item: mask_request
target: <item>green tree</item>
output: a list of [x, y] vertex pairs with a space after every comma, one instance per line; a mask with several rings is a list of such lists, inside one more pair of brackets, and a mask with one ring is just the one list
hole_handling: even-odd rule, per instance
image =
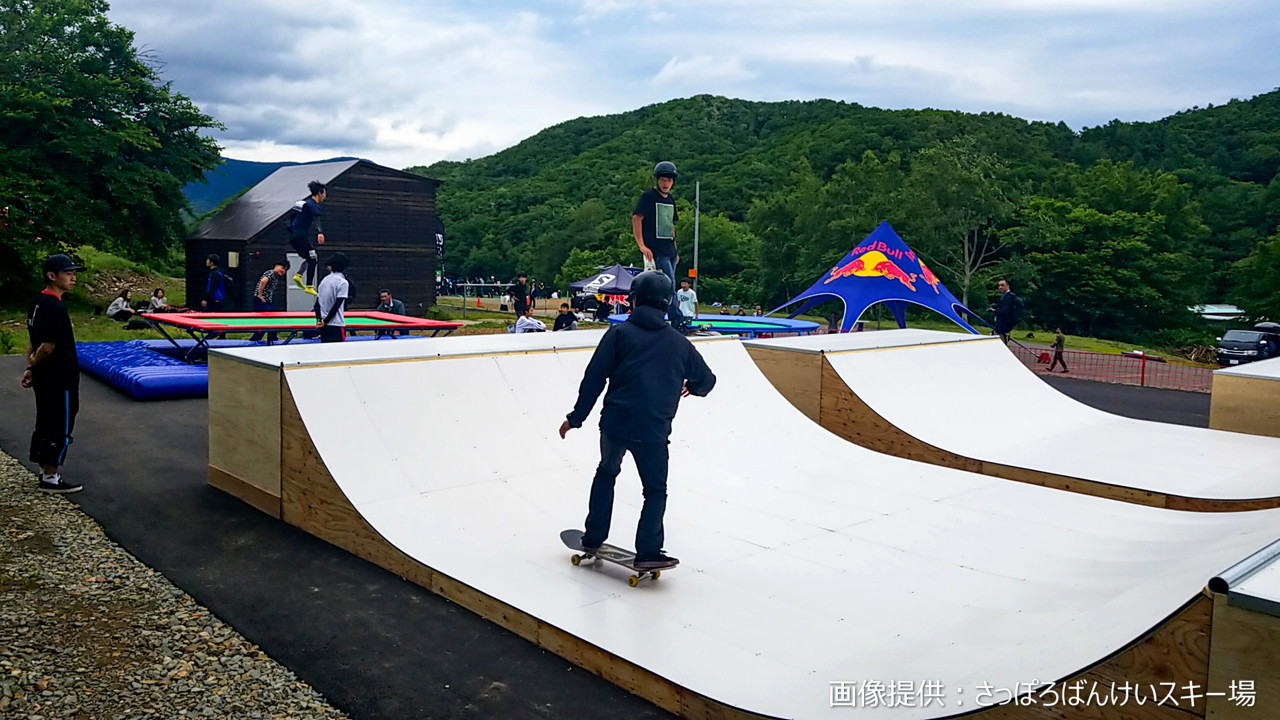
[[87, 244], [143, 262], [172, 252], [180, 238], [187, 204], [181, 190], [186, 182], [198, 180], [220, 162], [218, 146], [199, 131], [221, 126], [163, 81], [134, 47], [132, 32], [107, 20], [105, 0], [0, 0], [0, 181], [0, 205], [7, 219], [0, 226], [0, 287], [16, 289], [34, 275], [29, 269], [45, 252]]
[[1012, 215], [1017, 206], [1016, 192], [1006, 180], [1007, 166], [995, 156], [978, 151], [972, 138], [965, 137], [934, 145], [913, 156], [910, 172], [897, 195], [896, 208], [907, 221], [904, 228], [909, 245], [929, 260], [929, 265], [953, 282], [962, 302], [967, 306], [978, 273], [999, 260], [1001, 247], [998, 232], [1000, 224]]
[[1255, 246], [1251, 252], [1232, 266], [1231, 275], [1233, 286], [1228, 298], [1255, 319], [1280, 319], [1280, 233], [1279, 229], [1271, 237]]
[[1210, 260], [1195, 250], [1207, 231], [1199, 220], [1197, 206], [1187, 195], [1188, 189], [1168, 173], [1137, 170], [1132, 163], [1114, 163], [1103, 160], [1086, 170], [1070, 167], [1064, 171], [1075, 191], [1067, 198], [1031, 197], [1022, 215], [1023, 228], [1008, 234], [1016, 250], [1034, 266], [1038, 285], [1025, 296], [1040, 323], [1080, 334], [1125, 338], [1164, 328], [1185, 327], [1190, 318], [1187, 307], [1200, 299]]

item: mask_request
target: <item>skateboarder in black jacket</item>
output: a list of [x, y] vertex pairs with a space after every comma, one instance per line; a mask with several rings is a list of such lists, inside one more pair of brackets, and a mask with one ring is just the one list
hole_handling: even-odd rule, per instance
[[597, 549], [608, 538], [616, 479], [625, 453], [631, 451], [643, 486], [644, 501], [636, 533], [636, 569], [660, 569], [676, 566], [678, 560], [663, 553], [669, 435], [680, 399], [689, 394], [705, 397], [713, 388], [717, 380], [691, 342], [664, 321], [674, 291], [669, 277], [653, 270], [638, 275], [631, 285], [633, 311], [628, 320], [611, 328], [600, 342], [584, 374], [575, 407], [559, 428], [562, 439], [570, 429], [581, 427], [608, 381], [601, 414], [601, 460], [594, 476], [582, 545], [588, 552]]

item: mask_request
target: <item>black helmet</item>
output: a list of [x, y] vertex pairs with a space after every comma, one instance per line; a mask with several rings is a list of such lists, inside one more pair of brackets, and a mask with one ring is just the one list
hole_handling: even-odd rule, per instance
[[671, 280], [663, 273], [656, 271], [647, 271], [639, 274], [632, 280], [631, 291], [631, 301], [634, 306], [645, 306], [663, 310], [668, 310], [673, 292]]
[[678, 176], [678, 172], [674, 163], [667, 161], [658, 162], [653, 171], [653, 176], [657, 177], [666, 175], [674, 178]]

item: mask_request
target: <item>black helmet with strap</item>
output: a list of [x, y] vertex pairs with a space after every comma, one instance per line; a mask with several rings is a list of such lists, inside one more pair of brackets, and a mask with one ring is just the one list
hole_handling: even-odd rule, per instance
[[650, 307], [666, 311], [670, 304], [673, 292], [673, 287], [671, 281], [664, 273], [656, 271], [647, 271], [639, 274], [632, 281], [630, 294], [633, 306], [641, 306]]
[[653, 170], [653, 177], [669, 176], [673, 178], [678, 177], [678, 173], [675, 164], [666, 160], [658, 163]]

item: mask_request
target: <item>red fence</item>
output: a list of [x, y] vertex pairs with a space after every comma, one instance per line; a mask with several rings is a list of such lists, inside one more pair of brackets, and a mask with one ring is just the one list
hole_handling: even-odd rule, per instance
[[[1063, 362], [1052, 368], [1053, 373], [1088, 380], [1207, 393], [1211, 390], [1213, 372], [1218, 366], [1194, 364], [1182, 360], [1170, 361], [1157, 355], [1127, 354], [1122, 355], [1072, 350], [1062, 352], [1062, 359], [1068, 372], [1064, 373]], [[1011, 344], [1009, 349], [1031, 370], [1038, 373], [1049, 373], [1054, 353], [1050, 349]]]

